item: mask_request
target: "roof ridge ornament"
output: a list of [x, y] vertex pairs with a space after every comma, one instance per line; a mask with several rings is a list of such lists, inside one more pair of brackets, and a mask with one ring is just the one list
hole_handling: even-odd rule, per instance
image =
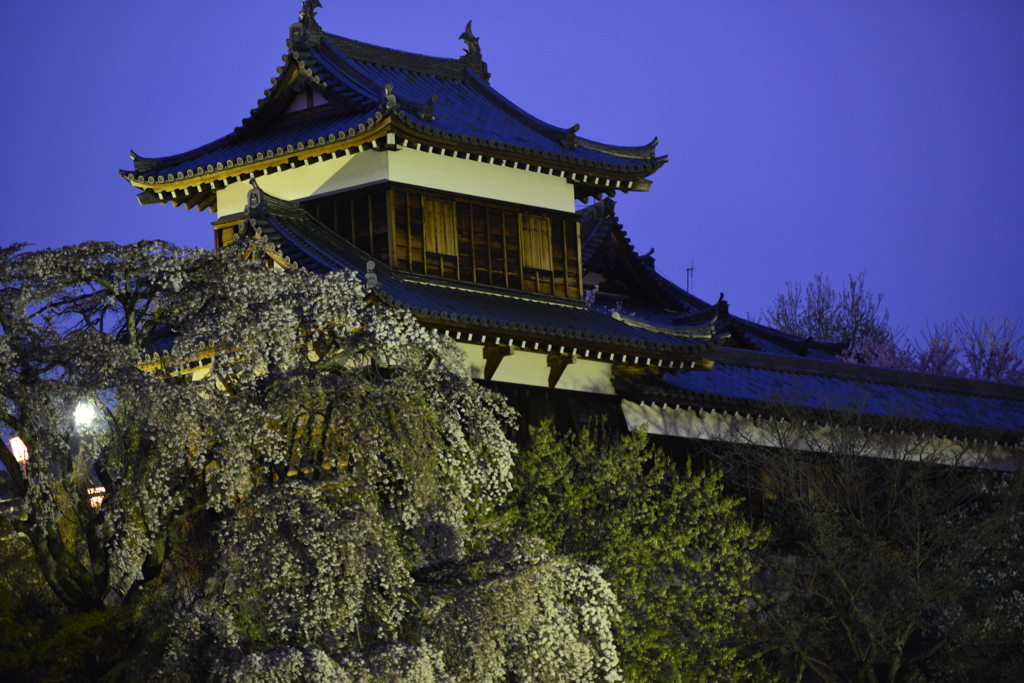
[[394, 94], [394, 86], [391, 82], [384, 85], [384, 99], [381, 105], [382, 112], [386, 115], [399, 108], [398, 102], [396, 97]]
[[137, 173], [144, 173], [159, 167], [159, 159], [151, 159], [140, 155], [132, 150], [130, 150], [129, 155], [133, 162], [134, 171]]
[[289, 48], [294, 44], [304, 42], [318, 48], [322, 42], [323, 32], [315, 18], [316, 8], [322, 8], [321, 0], [304, 0], [299, 15], [299, 21], [290, 27], [289, 36]]
[[487, 70], [487, 64], [483, 61], [478, 38], [472, 33], [472, 19], [467, 24], [466, 28], [459, 38], [466, 43], [465, 54], [458, 59], [489, 83], [490, 74]]
[[245, 212], [248, 217], [257, 214], [262, 215], [265, 205], [265, 199], [263, 191], [258, 185], [255, 178], [250, 179], [251, 189], [248, 191]]
[[317, 24], [315, 17], [317, 7], [318, 8], [322, 8], [322, 3], [318, 0], [304, 0], [299, 15], [299, 19], [302, 24], [308, 28]]
[[427, 122], [431, 122], [435, 120], [434, 107], [438, 101], [438, 97], [436, 94], [431, 97], [429, 101], [423, 105], [422, 109], [418, 115], [420, 119]]
[[575, 149], [577, 145], [577, 138], [576, 134], [580, 129], [580, 124], [576, 123], [574, 126], [567, 130], [567, 135], [559, 142], [562, 146], [568, 149]]

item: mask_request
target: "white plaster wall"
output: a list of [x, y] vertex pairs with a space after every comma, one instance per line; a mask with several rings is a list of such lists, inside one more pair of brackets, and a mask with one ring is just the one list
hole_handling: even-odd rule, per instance
[[689, 438], [712, 438], [721, 439], [724, 435], [726, 425], [717, 419], [709, 423], [710, 430], [704, 428], [704, 420], [699, 419], [695, 411], [668, 409], [647, 405], [642, 406], [629, 400], [622, 400], [623, 415], [630, 430], [634, 431], [646, 423], [650, 434]]
[[429, 153], [406, 148], [387, 153], [389, 157], [389, 180], [456, 193], [571, 213], [575, 211], [573, 186], [563, 178], [510, 167]]
[[[257, 178], [258, 184], [271, 195], [294, 201], [387, 180], [448, 192], [566, 212], [575, 211], [573, 186], [565, 179], [520, 169], [450, 157], [406, 148], [391, 151], [368, 151], [289, 169]], [[218, 216], [227, 216], [243, 211], [250, 182], [239, 181], [217, 192]]]
[[[503, 358], [492, 379], [494, 381], [533, 386], [548, 387], [549, 369], [547, 365], [547, 354], [543, 353], [517, 349], [510, 355]], [[567, 366], [555, 388], [576, 391], [608, 395], [614, 395], [614, 389], [611, 383], [611, 364], [577, 358], [577, 361]], [[483, 346], [456, 342], [466, 355], [467, 366], [472, 377], [476, 379], [483, 379], [486, 362], [483, 356]]]
[[[630, 430], [634, 431], [646, 422], [649, 434], [769, 446], [778, 445], [769, 432], [759, 427], [756, 420], [742, 416], [705, 412], [701, 416], [694, 410], [667, 408], [650, 405], [643, 406], [624, 399], [622, 403], [623, 415]], [[1005, 470], [1019, 469], [1021, 454], [1003, 446], [992, 444], [969, 446], [938, 437], [920, 436], [916, 442], [914, 450], [947, 462], [959, 462], [966, 466], [980, 465], [988, 468]], [[885, 444], [885, 435], [865, 436], [866, 448], [865, 454], [880, 457], [892, 452]], [[810, 428], [814, 440], [819, 444], [829, 444], [829, 427]], [[801, 441], [790, 445], [797, 450], [819, 450]]]
[[[616, 393], [612, 384], [612, 365], [608, 363], [577, 358], [576, 362], [567, 366], [555, 388], [590, 393], [612, 395]], [[542, 362], [546, 365], [546, 357]], [[545, 375], [545, 387], [547, 380]]]
[[[257, 184], [268, 193], [285, 200], [296, 201], [319, 195], [386, 180], [388, 176], [388, 153], [369, 151], [288, 169], [266, 176], [257, 177]], [[225, 216], [243, 212], [247, 194], [251, 186], [248, 181], [239, 181], [219, 190], [217, 195], [218, 215]]]

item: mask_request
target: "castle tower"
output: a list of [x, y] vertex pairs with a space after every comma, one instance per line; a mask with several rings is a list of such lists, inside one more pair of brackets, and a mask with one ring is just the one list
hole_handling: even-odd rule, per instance
[[[221, 247], [241, 235], [258, 237], [271, 267], [356, 271], [379, 303], [406, 309], [423, 325], [454, 340], [465, 352], [471, 374], [509, 396], [528, 422], [553, 414], [579, 425], [598, 412], [615, 418], [623, 429], [647, 424], [666, 449], [683, 449], [692, 437], [727, 440], [738, 425], [758, 433], [758, 421], [795, 408], [827, 416], [837, 410], [858, 414], [875, 432], [888, 431], [894, 419], [913, 422], [913, 430], [939, 443], [979, 442], [996, 448], [1006, 462], [1016, 457], [1024, 430], [1024, 388], [837, 362], [843, 344], [797, 338], [729, 313], [725, 300], [710, 304], [666, 279], [655, 269], [653, 251], [638, 253], [615, 215], [612, 194], [650, 190], [650, 176], [668, 160], [655, 154], [657, 140], [640, 147], [618, 147], [579, 137], [579, 125], [564, 129], [542, 122], [507, 100], [489, 84], [489, 72], [470, 24], [460, 36], [466, 46], [460, 58], [437, 58], [371, 45], [324, 32], [315, 19], [316, 0], [307, 0], [289, 32], [283, 62], [257, 105], [232, 133], [189, 152], [153, 160], [133, 154], [134, 168], [120, 173], [138, 191], [141, 204], [166, 203], [215, 212], [215, 245]], [[577, 213], [574, 200], [601, 199]]]
[[258, 104], [232, 133], [194, 150], [154, 160], [133, 154], [134, 169], [121, 175], [140, 190], [140, 203], [165, 203], [217, 212], [215, 245], [227, 244], [240, 229], [251, 179], [269, 195], [297, 203], [337, 235], [383, 264], [399, 271], [573, 299], [582, 298], [579, 228], [574, 200], [620, 191], [646, 191], [650, 186], [649, 176], [668, 160], [655, 155], [656, 140], [643, 147], [616, 147], [578, 137], [579, 125], [566, 129], [546, 124], [508, 101], [488, 83], [489, 75], [470, 22], [462, 36], [467, 48], [461, 58], [435, 58], [367, 44], [323, 32], [314, 17], [316, 3], [305, 2], [298, 22], [291, 26], [283, 62]]

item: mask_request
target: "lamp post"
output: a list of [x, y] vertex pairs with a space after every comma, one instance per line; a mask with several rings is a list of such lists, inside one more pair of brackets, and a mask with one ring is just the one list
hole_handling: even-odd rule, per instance
[[[92, 404], [87, 402], [82, 402], [77, 405], [74, 412], [74, 416], [75, 426], [79, 428], [90, 426], [96, 418], [96, 411]], [[87, 487], [88, 502], [90, 507], [96, 508], [102, 505], [105, 492], [105, 487], [99, 485]]]

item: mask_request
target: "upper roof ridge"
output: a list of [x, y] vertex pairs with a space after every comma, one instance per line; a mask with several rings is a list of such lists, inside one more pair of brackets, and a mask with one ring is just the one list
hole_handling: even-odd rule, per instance
[[323, 37], [335, 48], [349, 59], [440, 76], [447, 78], [461, 80], [465, 78], [466, 65], [458, 59], [432, 56], [380, 46], [325, 32]]

